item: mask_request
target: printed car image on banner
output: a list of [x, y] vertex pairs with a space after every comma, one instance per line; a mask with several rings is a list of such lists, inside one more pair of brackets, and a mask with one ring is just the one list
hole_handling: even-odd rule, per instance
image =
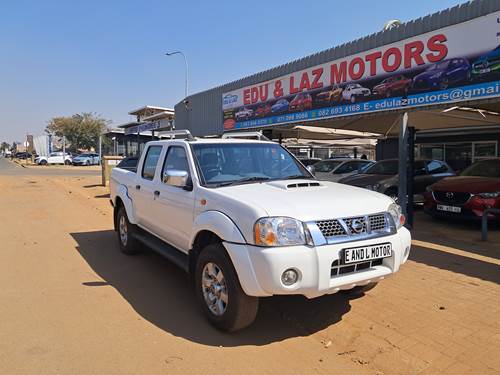
[[500, 96], [500, 11], [488, 15], [343, 58], [223, 94], [222, 101], [224, 130], [241, 129], [361, 114], [365, 113], [481, 99]]

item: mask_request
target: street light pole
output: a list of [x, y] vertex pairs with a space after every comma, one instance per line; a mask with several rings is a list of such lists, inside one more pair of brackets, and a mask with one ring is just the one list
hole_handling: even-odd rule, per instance
[[188, 75], [189, 75], [187, 58], [186, 58], [185, 54], [181, 51], [176, 51], [172, 52], [168, 52], [167, 51], [166, 56], [171, 56], [177, 54], [179, 54], [183, 56], [185, 64], [185, 98], [187, 98], [188, 94]]

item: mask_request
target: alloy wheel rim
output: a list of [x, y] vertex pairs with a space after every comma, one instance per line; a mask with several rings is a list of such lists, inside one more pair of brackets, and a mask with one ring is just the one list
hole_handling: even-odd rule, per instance
[[119, 226], [120, 239], [121, 241], [123, 246], [125, 246], [127, 245], [128, 237], [128, 229], [126, 223], [125, 217], [123, 215], [120, 217]]
[[204, 299], [207, 306], [212, 313], [217, 316], [223, 315], [227, 308], [228, 302], [228, 293], [225, 278], [220, 268], [215, 263], [209, 262], [204, 266], [202, 274], [202, 286], [201, 284]]

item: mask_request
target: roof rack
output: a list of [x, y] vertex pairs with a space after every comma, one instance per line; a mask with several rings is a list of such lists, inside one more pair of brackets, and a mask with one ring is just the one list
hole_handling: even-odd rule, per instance
[[270, 139], [265, 136], [260, 132], [256, 131], [252, 132], [235, 132], [225, 133], [222, 135], [222, 139], [240, 138], [249, 139], [255, 139], [259, 140], [270, 141]]
[[186, 129], [181, 129], [183, 130], [175, 130], [165, 131], [161, 131], [161, 135], [168, 136], [170, 136], [170, 139], [175, 139], [177, 135], [178, 136], [184, 136], [184, 139], [191, 140], [195, 140], [190, 131]]

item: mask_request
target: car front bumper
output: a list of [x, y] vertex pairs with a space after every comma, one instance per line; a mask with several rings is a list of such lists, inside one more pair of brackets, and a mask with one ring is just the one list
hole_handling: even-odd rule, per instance
[[[373, 239], [313, 247], [305, 246], [299, 246], [266, 248], [245, 244], [238, 244], [225, 242], [224, 245], [231, 258], [237, 272], [242, 287], [246, 294], [253, 296], [290, 295], [296, 294], [303, 295], [308, 298], [314, 298], [326, 294], [330, 294], [379, 281], [398, 271], [400, 266], [408, 259], [411, 243], [411, 236], [408, 230], [403, 227], [395, 234]], [[341, 255], [344, 249], [379, 244], [388, 242], [392, 243], [392, 255], [384, 259], [377, 264], [358, 271], [338, 274], [333, 274], [332, 266], [336, 261], [341, 263]], [[282, 273], [288, 269], [295, 269], [299, 275], [298, 281], [291, 286], [285, 286], [281, 280]]]

